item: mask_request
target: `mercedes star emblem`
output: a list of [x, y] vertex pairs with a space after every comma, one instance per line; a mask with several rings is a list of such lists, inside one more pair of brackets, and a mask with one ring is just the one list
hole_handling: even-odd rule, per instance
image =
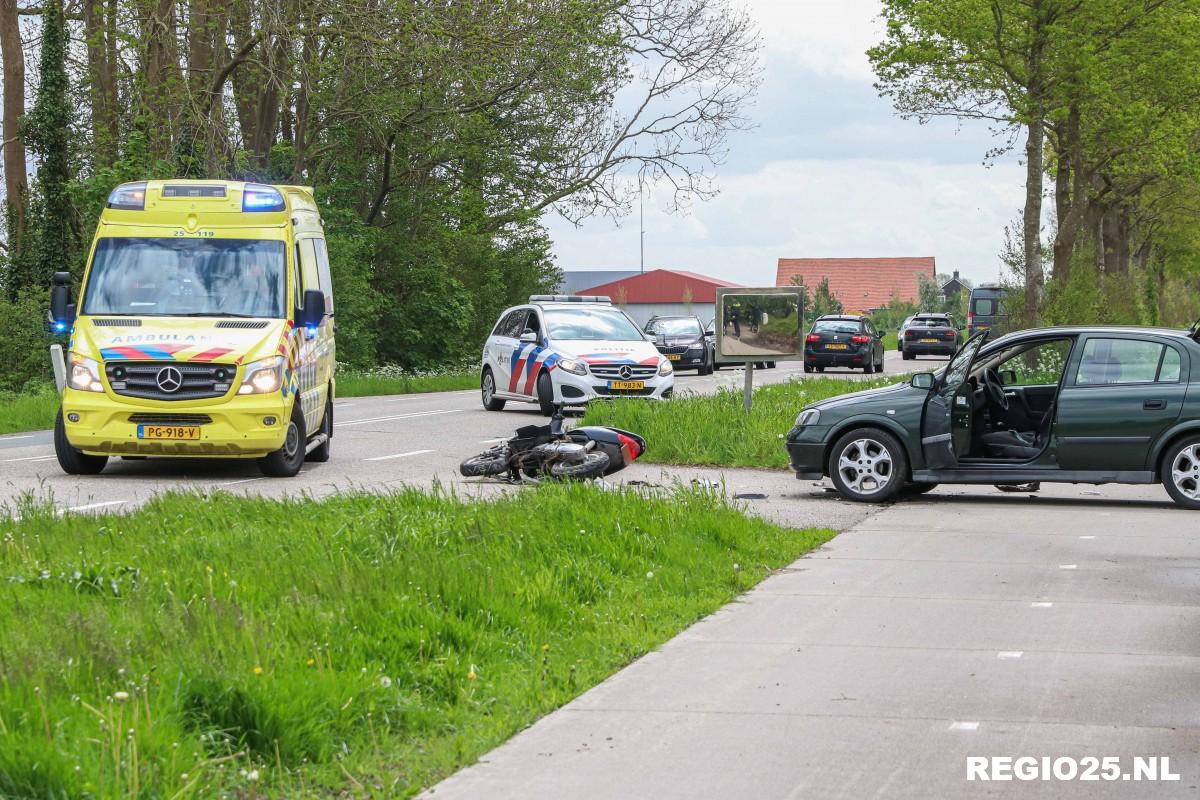
[[173, 393], [181, 388], [183, 380], [181, 372], [178, 368], [171, 366], [167, 366], [158, 371], [156, 378], [156, 382], [159, 389], [165, 393]]
[[622, 379], [627, 380], [631, 378], [633, 373], [629, 366], [624, 365], [619, 368], [619, 374]]

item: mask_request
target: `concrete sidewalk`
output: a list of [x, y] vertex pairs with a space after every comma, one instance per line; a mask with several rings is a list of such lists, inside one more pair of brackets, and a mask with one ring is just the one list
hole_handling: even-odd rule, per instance
[[[1200, 773], [1200, 514], [1176, 510], [1158, 487], [1047, 487], [1037, 499], [982, 489], [943, 491], [885, 508], [595, 688], [426, 793], [437, 798], [718, 798], [1197, 797]], [[1168, 756], [1180, 782], [967, 782], [966, 756], [1121, 756], [1128, 771], [1134, 756]]]

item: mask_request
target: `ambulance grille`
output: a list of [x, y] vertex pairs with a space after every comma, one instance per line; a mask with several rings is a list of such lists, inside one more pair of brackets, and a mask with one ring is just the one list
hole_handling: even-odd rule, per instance
[[223, 320], [216, 323], [215, 328], [232, 329], [259, 329], [266, 328], [270, 323], [266, 321], [246, 320]]
[[98, 318], [91, 320], [93, 326], [102, 327], [140, 327], [142, 323], [141, 319], [131, 318], [127, 319], [119, 318]]
[[[229, 393], [236, 373], [236, 366], [228, 364], [198, 364], [168, 361], [121, 361], [105, 363], [105, 373], [115, 394], [134, 398], [171, 401], [210, 399], [222, 397]], [[163, 391], [159, 384], [159, 373], [168, 366], [177, 370], [181, 382], [179, 388], [172, 392]]]

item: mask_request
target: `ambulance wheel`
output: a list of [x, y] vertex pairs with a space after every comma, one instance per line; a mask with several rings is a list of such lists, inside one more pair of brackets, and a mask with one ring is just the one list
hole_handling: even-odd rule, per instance
[[303, 415], [300, 408], [299, 397], [294, 403], [292, 415], [289, 421], [283, 445], [280, 449], [258, 460], [259, 468], [267, 477], [292, 477], [299, 473], [305, 460], [305, 443], [307, 439], [305, 433]]
[[543, 416], [550, 417], [554, 415], [555, 410], [553, 398], [553, 385], [552, 380], [548, 372], [543, 371], [539, 376], [537, 382], [537, 394], [540, 410]]
[[481, 377], [481, 387], [482, 403], [485, 409], [489, 411], [500, 411], [504, 409], [506, 401], [495, 396], [496, 390], [495, 379], [491, 368], [485, 368]]
[[64, 472], [71, 475], [95, 475], [100, 473], [104, 468], [108, 460], [107, 456], [95, 456], [85, 454], [71, 446], [66, 435], [61, 407], [56, 416], [54, 432], [54, 444], [57, 460]]
[[328, 396], [322, 424], [319, 432], [326, 437], [324, 443], [318, 446], [308, 453], [307, 460], [311, 462], [322, 463], [329, 461], [331, 453], [331, 441], [333, 433], [333, 413], [332, 394]]

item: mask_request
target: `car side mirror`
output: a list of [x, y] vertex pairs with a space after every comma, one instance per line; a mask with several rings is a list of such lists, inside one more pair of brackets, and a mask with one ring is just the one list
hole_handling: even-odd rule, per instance
[[927, 391], [933, 388], [935, 381], [935, 377], [933, 373], [926, 372], [922, 373], [917, 373], [912, 376], [910, 380], [910, 385], [914, 388], [925, 390]]
[[1011, 369], [999, 370], [998, 375], [1000, 380], [1003, 385], [1012, 385], [1017, 383], [1017, 376], [1015, 370]]
[[533, 331], [527, 330], [521, 334], [520, 339], [521, 343], [538, 343], [538, 335]]
[[49, 317], [52, 330], [56, 333], [63, 333], [72, 325], [75, 319], [75, 307], [70, 301], [70, 273], [65, 271], [55, 272], [52, 280], [51, 303]]
[[702, 334], [707, 338], [714, 338], [715, 336], [715, 331], [707, 330]]
[[302, 308], [297, 310], [296, 317], [298, 326], [314, 328], [321, 324], [325, 316], [325, 296], [323, 292], [317, 289], [309, 289], [304, 292], [303, 298], [304, 304]]

